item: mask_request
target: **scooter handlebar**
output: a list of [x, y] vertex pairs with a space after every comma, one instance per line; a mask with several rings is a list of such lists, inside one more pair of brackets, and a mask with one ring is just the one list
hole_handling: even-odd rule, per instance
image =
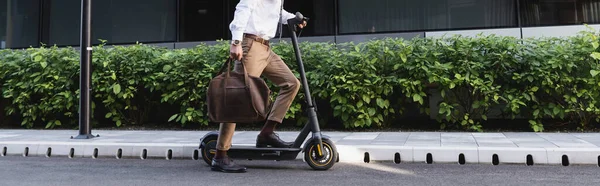
[[296, 17], [291, 19], [288, 19], [288, 25], [294, 25], [302, 23], [304, 21], [308, 21], [309, 19], [308, 17], [304, 17], [300, 12], [297, 12], [296, 15]]

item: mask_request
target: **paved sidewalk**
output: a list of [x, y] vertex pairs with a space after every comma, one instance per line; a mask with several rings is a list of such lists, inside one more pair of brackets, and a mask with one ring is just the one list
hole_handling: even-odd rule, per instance
[[[579, 164], [598, 165], [600, 158], [600, 133], [455, 133], [433, 132], [323, 132], [323, 134], [331, 137], [338, 149], [341, 162], [386, 161], [393, 161], [397, 163], [464, 163], [501, 164], [511, 163], [524, 164], [535, 164], [568, 165]], [[98, 138], [81, 140], [69, 138], [78, 134], [78, 130], [0, 130], [0, 148], [2, 155], [11, 156], [40, 156], [82, 158], [141, 158], [144, 153], [146, 158], [177, 159], [198, 160], [198, 153], [199, 139], [209, 131], [112, 131], [95, 130], [91, 132], [95, 135], [99, 134]], [[237, 131], [233, 140], [234, 145], [253, 145], [258, 131]], [[299, 132], [278, 132], [283, 140], [290, 141], [294, 140]], [[302, 153], [297, 157], [302, 160]]]

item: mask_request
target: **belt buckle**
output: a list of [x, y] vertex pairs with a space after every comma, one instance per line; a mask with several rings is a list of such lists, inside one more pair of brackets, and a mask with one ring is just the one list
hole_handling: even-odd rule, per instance
[[256, 38], [257, 41], [264, 45], [268, 45], [268, 41], [262, 38]]

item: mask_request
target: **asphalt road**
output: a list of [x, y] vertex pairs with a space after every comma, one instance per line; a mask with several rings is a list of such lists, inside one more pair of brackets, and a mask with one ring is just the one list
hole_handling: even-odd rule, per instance
[[600, 168], [595, 166], [571, 166], [567, 167], [557, 166], [491, 165], [419, 164], [367, 163], [340, 163], [328, 171], [314, 171], [303, 161], [283, 162], [259, 161], [237, 161], [250, 169], [247, 173], [237, 174], [228, 174], [211, 171], [202, 161], [185, 160], [127, 159], [71, 159], [59, 157], [46, 158], [42, 157], [0, 157], [0, 185], [33, 185], [37, 186], [98, 185], [136, 185], [145, 186], [158, 185], [162, 186], [169, 185], [301, 185], [394, 185], [525, 185], [600, 185]]

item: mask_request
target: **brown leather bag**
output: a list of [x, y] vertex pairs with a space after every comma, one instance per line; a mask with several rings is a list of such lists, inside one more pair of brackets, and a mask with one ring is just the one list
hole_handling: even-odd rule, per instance
[[[248, 75], [246, 67], [241, 63], [245, 72], [242, 74], [230, 71], [231, 64], [234, 60], [230, 57], [222, 67], [218, 75], [210, 81], [207, 93], [207, 102], [209, 119], [211, 122], [226, 123], [249, 123], [267, 120], [266, 119], [270, 111], [271, 101], [270, 99], [271, 91], [265, 81], [261, 78]], [[225, 67], [227, 71], [224, 74]]]

